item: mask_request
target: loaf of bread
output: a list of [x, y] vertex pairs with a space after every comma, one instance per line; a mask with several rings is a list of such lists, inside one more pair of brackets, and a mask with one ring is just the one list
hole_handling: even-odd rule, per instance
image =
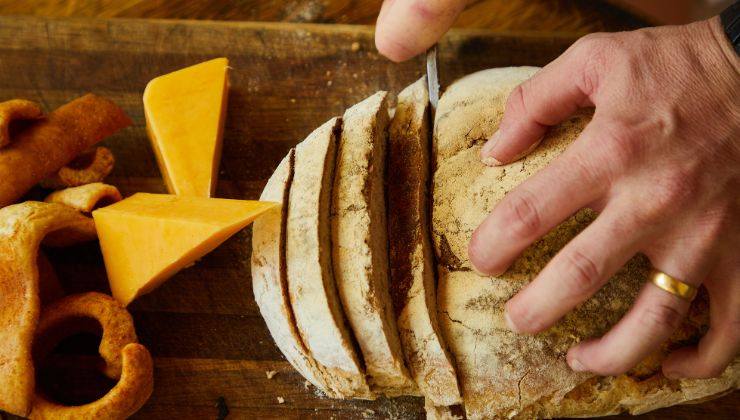
[[330, 225], [330, 209], [337, 139], [341, 120], [335, 117], [311, 133], [308, 138], [296, 147], [294, 173], [289, 195], [285, 243], [288, 291], [298, 331], [312, 357], [321, 365], [325, 380], [335, 393], [344, 397], [373, 398], [368, 385], [363, 367], [354, 347], [351, 333], [347, 327], [345, 316], [338, 296], [332, 268]]
[[[262, 198], [282, 202], [284, 208], [255, 224], [252, 266], [256, 301], [277, 344], [297, 371], [330, 396], [340, 398], [374, 398], [378, 393], [424, 395], [430, 416], [445, 417], [451, 412], [443, 407], [462, 403], [468, 419], [586, 417], [628, 412], [636, 414], [676, 404], [700, 401], [728, 393], [740, 387], [740, 357], [717, 378], [700, 380], [669, 380], [661, 375], [660, 363], [671, 350], [698, 341], [708, 325], [707, 295], [700, 292], [683, 324], [661, 348], [628, 373], [613, 378], [572, 372], [564, 359], [568, 349], [580, 341], [605, 334], [629, 308], [647, 276], [649, 265], [645, 257], [635, 256], [600, 291], [550, 329], [537, 335], [516, 334], [508, 330], [502, 316], [505, 302], [533, 278], [554, 255], [597, 216], [592, 210], [582, 209], [528, 248], [504, 275], [484, 278], [473, 271], [466, 249], [474, 229], [507, 193], [560, 155], [591, 120], [588, 113], [579, 114], [550, 129], [539, 147], [524, 159], [501, 167], [486, 167], [479, 158], [480, 147], [497, 130], [509, 92], [537, 71], [533, 66], [484, 70], [456, 81], [441, 97], [435, 118], [431, 145], [428, 139], [427, 95], [423, 78], [400, 93], [394, 117], [388, 125], [383, 91], [348, 111], [341, 126], [339, 119], [332, 119], [296, 147], [294, 166], [289, 155], [269, 181]], [[383, 173], [387, 187], [387, 217], [382, 189]], [[380, 159], [388, 148], [388, 171]], [[335, 161], [335, 147], [339, 138], [339, 158]]]
[[437, 316], [435, 273], [429, 221], [430, 145], [429, 99], [426, 78], [422, 78], [399, 93], [394, 116], [389, 129], [388, 165], [393, 171], [388, 177], [388, 227], [391, 279], [390, 288], [400, 336], [408, 366], [423, 395], [435, 406], [448, 406], [459, 404], [461, 400], [455, 367], [439, 328]]
[[385, 162], [389, 120], [386, 96], [387, 92], [379, 92], [348, 109], [344, 114], [342, 130], [338, 146], [332, 199], [331, 220], [332, 254], [335, 279], [346, 315], [362, 353], [372, 388], [389, 396], [416, 394], [416, 387], [406, 368], [388, 290], [388, 248], [385, 197]]
[[500, 417], [576, 417], [608, 415], [626, 411], [635, 414], [658, 408], [709, 397], [737, 388], [740, 380], [740, 360], [736, 360], [719, 378], [706, 380], [669, 380], [660, 375], [660, 362], [669, 348], [697, 340], [706, 322], [706, 301], [703, 295], [694, 302], [692, 315], [661, 350], [624, 376], [603, 378], [571, 371], [565, 360], [566, 351], [581, 340], [603, 335], [627, 311], [648, 274], [649, 266], [646, 258], [637, 256], [630, 261], [600, 291], [553, 327], [537, 335], [516, 334], [507, 329], [503, 316], [504, 303], [538, 273], [555, 253], [590, 223], [596, 215], [587, 209], [577, 213], [527, 249], [505, 274], [495, 277], [481, 277], [473, 272], [467, 254], [467, 246], [472, 233], [504, 195], [557, 157], [579, 134], [591, 118], [587, 115], [578, 115], [551, 129], [535, 152], [521, 160], [502, 167], [489, 167], [480, 162], [480, 147], [498, 127], [508, 94], [514, 87], [534, 73], [537, 69], [524, 67], [486, 70], [463, 78], [449, 87], [439, 102], [434, 134], [436, 167], [433, 177], [433, 233], [439, 268], [438, 307], [441, 325], [457, 363], [467, 417], [472, 419]]

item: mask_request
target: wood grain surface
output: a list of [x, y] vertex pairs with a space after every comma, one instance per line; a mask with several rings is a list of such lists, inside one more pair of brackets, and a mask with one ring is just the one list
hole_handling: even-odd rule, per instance
[[[63, 17], [103, 17], [230, 20], [235, 21], [276, 21], [313, 23], [374, 24], [382, 0], [220, 0], [23, 0], [0, 0], [0, 14], [16, 14]], [[625, 30], [643, 26], [646, 22], [603, 1], [583, 0], [471, 0], [454, 26], [464, 28], [484, 28], [494, 30], [522, 30], [546, 32], [565, 31], [577, 33]]]
[[[422, 74], [421, 58], [399, 65], [383, 59], [374, 51], [372, 27], [337, 25], [190, 22], [180, 21], [47, 19], [27, 17], [1, 18], [0, 23], [0, 99], [23, 98], [39, 101], [49, 110], [89, 91], [108, 97], [123, 107], [136, 124], [104, 142], [116, 155], [117, 165], [109, 181], [127, 194], [138, 191], [161, 192], [165, 190], [146, 136], [141, 98], [145, 84], [154, 77], [217, 56], [228, 56], [233, 67], [218, 197], [256, 199], [270, 174], [285, 153], [318, 125], [379, 88], [397, 92]], [[252, 297], [249, 266], [251, 231], [246, 229], [209, 255], [130, 307], [141, 342], [149, 348], [155, 360], [155, 387], [152, 398], [135, 417], [160, 419], [261, 418], [422, 418], [423, 412], [421, 399], [405, 398], [373, 402], [335, 401], [319, 396], [284, 360], [269, 335]], [[441, 76], [443, 86], [465, 74], [488, 67], [518, 65], [543, 65], [557, 56], [575, 39], [566, 35], [540, 35], [461, 30], [451, 32], [441, 43]], [[63, 342], [38, 373], [40, 388], [66, 403], [80, 403], [99, 396], [112, 384], [95, 371], [97, 337], [84, 334]], [[108, 292], [106, 276], [97, 243], [48, 252], [68, 293], [92, 290]], [[643, 418], [730, 418], [738, 414], [740, 392], [703, 404], [659, 410]], [[265, 372], [275, 370], [278, 374], [269, 380]]]

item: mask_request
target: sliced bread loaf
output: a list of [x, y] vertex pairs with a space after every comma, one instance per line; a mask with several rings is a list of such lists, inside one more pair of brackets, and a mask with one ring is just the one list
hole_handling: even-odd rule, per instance
[[406, 368], [388, 290], [388, 250], [384, 184], [387, 132], [389, 119], [385, 92], [379, 92], [346, 110], [344, 117], [343, 129], [338, 148], [334, 181], [331, 221], [333, 266], [337, 285], [346, 315], [361, 349], [372, 387], [388, 395], [398, 395], [414, 393], [416, 387]]
[[433, 252], [430, 238], [429, 209], [430, 150], [429, 103], [426, 80], [425, 76], [398, 94], [397, 107], [389, 128], [388, 167], [392, 169], [387, 187], [388, 197], [388, 229], [391, 271], [389, 288], [394, 306], [402, 346], [409, 369], [422, 394], [435, 406], [448, 406], [461, 403], [461, 399], [454, 365], [438, 326], [436, 306], [436, 290]]
[[286, 232], [286, 247], [287, 275], [289, 295], [299, 333], [311, 355], [323, 368], [325, 379], [339, 396], [346, 398], [373, 398], [359, 359], [353, 347], [351, 333], [347, 327], [338, 296], [332, 270], [330, 226], [329, 216], [336, 150], [337, 134], [342, 120], [333, 118], [310, 134], [305, 140], [296, 147], [294, 177], [290, 192]]
[[285, 229], [287, 220], [290, 186], [293, 178], [295, 150], [291, 149], [288, 154], [281, 162], [267, 183], [259, 200], [278, 202], [281, 206], [272, 210], [255, 220], [253, 227], [251, 268], [253, 289], [255, 300], [276, 344], [286, 358], [297, 371], [315, 386], [330, 396], [335, 396], [334, 390], [328, 386], [318, 365], [305, 346], [296, 326], [293, 311], [289, 301], [285, 252]]

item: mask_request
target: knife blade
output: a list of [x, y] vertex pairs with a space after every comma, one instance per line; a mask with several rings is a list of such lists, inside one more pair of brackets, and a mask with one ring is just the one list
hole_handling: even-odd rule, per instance
[[430, 106], [431, 104], [432, 113], [436, 112], [436, 110], [439, 98], [439, 83], [437, 63], [437, 48], [438, 44], [435, 44], [426, 51], [426, 70], [428, 87]]

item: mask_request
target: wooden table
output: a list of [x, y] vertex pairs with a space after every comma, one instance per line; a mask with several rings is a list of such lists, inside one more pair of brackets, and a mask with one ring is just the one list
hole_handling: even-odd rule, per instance
[[[62, 17], [100, 17], [149, 18], [246, 21], [269, 21], [354, 24], [374, 25], [382, 0], [242, 0], [238, 1], [184, 0], [157, 1], [147, 0], [0, 0], [0, 15], [15, 14]], [[645, 22], [603, 1], [583, 0], [472, 0], [454, 25], [461, 28], [482, 28], [494, 30], [504, 30], [583, 33], [597, 31], [612, 31], [632, 29], [645, 25]]]
[[[137, 191], [164, 192], [164, 187], [145, 133], [141, 97], [145, 84], [155, 76], [216, 56], [229, 56], [233, 70], [218, 197], [254, 199], [285, 152], [318, 125], [379, 88], [396, 92], [422, 74], [420, 58], [397, 66], [374, 52], [372, 28], [355, 26], [129, 20], [85, 20], [22, 18], [0, 18], [0, 99], [19, 97], [37, 100], [50, 110], [89, 90], [113, 99], [135, 120], [134, 126], [105, 141], [119, 160], [109, 181], [127, 194]], [[420, 399], [408, 398], [371, 402], [331, 400], [316, 394], [282, 357], [268, 333], [252, 297], [249, 264], [251, 231], [247, 229], [151, 294], [140, 299], [130, 306], [141, 342], [149, 348], [155, 360], [155, 391], [136, 418], [259, 418], [346, 418], [381, 417], [419, 418], [423, 415]], [[574, 40], [572, 34], [519, 34], [460, 29], [449, 34], [441, 43], [442, 83], [483, 68], [525, 64], [542, 65], [556, 57]], [[39, 384], [57, 398], [68, 403], [80, 403], [95, 398], [113, 384], [95, 371], [97, 337], [79, 336], [63, 342], [39, 374]], [[53, 251], [49, 253], [68, 294], [91, 290], [108, 292], [105, 272], [97, 244]], [[721, 399], [699, 405], [659, 410], [645, 418], [721, 418], [736, 415], [740, 402], [739, 392]], [[278, 371], [271, 380], [265, 373]]]

